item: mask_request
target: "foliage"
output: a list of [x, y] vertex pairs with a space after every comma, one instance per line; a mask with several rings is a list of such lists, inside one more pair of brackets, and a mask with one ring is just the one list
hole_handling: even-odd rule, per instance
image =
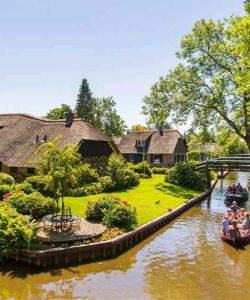
[[38, 229], [36, 223], [32, 222], [29, 217], [21, 215], [14, 209], [10, 207], [3, 202], [0, 206], [0, 257], [7, 257], [17, 252], [21, 249], [25, 249], [30, 247], [37, 233]]
[[92, 97], [92, 93], [89, 87], [89, 85], [86, 79], [83, 79], [78, 96], [75, 110], [78, 117], [83, 119], [89, 122], [94, 126], [102, 131], [109, 136], [119, 136], [123, 134], [126, 129], [125, 123], [117, 112], [115, 107], [116, 103], [112, 97], [102, 98], [96, 98]]
[[114, 185], [110, 176], [104, 176], [99, 178], [99, 182], [101, 186], [102, 190], [102, 192], [108, 192], [113, 190], [114, 189]]
[[[194, 190], [178, 186], [164, 182], [164, 176], [162, 175], [153, 174], [152, 178], [148, 179], [141, 179], [139, 184], [136, 188], [117, 191], [109, 192], [108, 195], [118, 196], [121, 199], [129, 199], [129, 203], [133, 206], [136, 206], [138, 221], [139, 225], [144, 224], [166, 213], [169, 208], [173, 209], [182, 204], [187, 200], [196, 196], [200, 193]], [[85, 217], [85, 212], [87, 209], [87, 205], [88, 201], [95, 201], [100, 198], [101, 195], [93, 195], [89, 196], [76, 198], [74, 197], [66, 197], [65, 200], [66, 205], [71, 205], [72, 213], [82, 215], [80, 216]], [[160, 204], [154, 204], [159, 201], [160, 199]]]
[[193, 121], [192, 126], [198, 128], [206, 127], [211, 129], [219, 125], [225, 125], [233, 131], [248, 144], [248, 149], [250, 149], [250, 117], [248, 108], [250, 91], [250, 74], [249, 70], [250, 64], [250, 48], [249, 35], [250, 22], [249, 13], [245, 16], [241, 17], [232, 17], [227, 20], [215, 22], [212, 20], [206, 21], [203, 19], [195, 23], [191, 33], [186, 35], [181, 42], [181, 48], [177, 55], [184, 63], [180, 63], [175, 69], [170, 71], [165, 77], [161, 77], [159, 81], [152, 86], [150, 95], [144, 99], [144, 103], [143, 112], [148, 116], [150, 120], [165, 117], [171, 114], [174, 122], [183, 123], [192, 117]]
[[153, 174], [166, 174], [166, 171], [169, 169], [162, 167], [153, 167], [151, 170]]
[[25, 183], [16, 184], [13, 189], [13, 190], [17, 190], [25, 192], [26, 194], [30, 194], [35, 192], [35, 190], [33, 188], [32, 184], [27, 182], [23, 182]]
[[140, 124], [135, 124], [137, 125], [133, 125], [130, 129], [131, 132], [136, 131], [145, 131], [150, 129]]
[[137, 224], [137, 220], [136, 209], [131, 207], [131, 205], [126, 201], [122, 201], [117, 197], [107, 195], [102, 197], [95, 201], [89, 202], [86, 212], [86, 215], [89, 220], [94, 221], [101, 222], [101, 221], [109, 227], [116, 226], [123, 228], [131, 228]]
[[201, 157], [201, 153], [202, 152], [198, 151], [192, 150], [194, 151], [190, 151], [187, 153], [189, 162], [190, 160], [193, 161], [200, 161]]
[[69, 192], [69, 194], [75, 197], [80, 197], [85, 196], [98, 194], [102, 192], [102, 185], [98, 182], [99, 183], [94, 183], [77, 188], [73, 189]]
[[11, 192], [13, 188], [13, 186], [8, 185], [4, 184], [2, 185], [0, 185], [0, 201], [4, 200], [3, 199], [3, 196], [6, 195], [6, 194]]
[[91, 168], [89, 164], [83, 164], [79, 166], [76, 171], [77, 175], [77, 186], [80, 187], [84, 186], [85, 185], [90, 184], [94, 182], [97, 182], [99, 178], [97, 171], [95, 169]]
[[41, 193], [42, 195], [50, 197], [53, 197], [53, 194], [51, 190], [50, 189], [50, 184], [51, 180], [50, 176], [40, 175], [34, 175], [36, 176], [31, 176], [26, 179], [24, 183], [31, 184], [33, 188], [34, 189]]
[[14, 178], [10, 175], [4, 173], [0, 173], [0, 185], [4, 184], [8, 185], [12, 185], [16, 183], [15, 182]]
[[176, 163], [175, 166], [168, 170], [165, 176], [165, 181], [170, 183], [189, 188], [196, 190], [204, 190], [206, 186], [206, 176], [199, 173], [199, 172], [195, 171], [195, 164], [189, 163]]
[[68, 144], [62, 147], [58, 147], [62, 137], [59, 137], [45, 144], [41, 145], [38, 149], [36, 153], [39, 157], [37, 164], [37, 173], [40, 175], [45, 175], [50, 177], [49, 188], [53, 193], [56, 196], [60, 195], [62, 200], [62, 210], [64, 210], [64, 197], [66, 194], [76, 183], [77, 176], [76, 171], [77, 166], [80, 164], [80, 155], [78, 151], [78, 148]]
[[139, 174], [143, 174], [147, 175], [147, 178], [151, 178], [152, 177], [152, 173], [149, 165], [147, 161], [143, 161], [135, 165], [134, 166], [134, 170], [133, 168], [134, 172], [135, 172]]
[[56, 211], [56, 203], [53, 199], [44, 197], [44, 196], [37, 192], [28, 195], [23, 192], [19, 191], [14, 191], [10, 193], [9, 193], [7, 197], [5, 197], [5, 201], [10, 204], [13, 208], [15, 208], [17, 212], [23, 215], [27, 215], [32, 216], [33, 219], [40, 219], [46, 215], [50, 214]]
[[139, 184], [139, 176], [135, 172], [130, 169], [129, 169], [123, 156], [115, 153], [113, 153], [110, 157], [108, 162], [107, 171], [107, 175], [110, 176], [113, 183], [115, 189], [120, 189], [135, 186]]
[[52, 109], [47, 113], [46, 118], [49, 119], [65, 119], [66, 117], [66, 113], [70, 111], [71, 111], [71, 107], [69, 105], [65, 104], [61, 104], [61, 107], [56, 108]]
[[247, 152], [247, 148], [245, 142], [240, 139], [239, 136], [229, 130], [225, 128], [220, 128], [220, 131], [218, 135], [217, 136], [217, 143], [221, 148], [220, 155], [227, 156], [234, 156], [238, 154], [246, 153]]

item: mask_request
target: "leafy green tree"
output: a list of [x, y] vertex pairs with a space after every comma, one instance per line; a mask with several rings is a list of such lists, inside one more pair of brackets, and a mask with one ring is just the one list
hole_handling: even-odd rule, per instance
[[65, 104], [61, 104], [61, 107], [56, 108], [52, 109], [47, 113], [46, 118], [49, 119], [65, 119], [66, 115], [66, 113], [70, 111], [71, 109], [69, 105]]
[[77, 97], [76, 105], [75, 110], [77, 117], [82, 118], [87, 121], [94, 124], [95, 119], [95, 115], [96, 101], [92, 96], [92, 95], [87, 79], [83, 78], [80, 86], [79, 93]]
[[102, 97], [104, 98], [95, 98], [96, 105], [95, 110], [95, 118], [93, 122], [93, 125], [97, 128], [98, 128], [102, 131], [109, 136], [119, 136], [123, 135], [126, 129], [126, 126], [124, 121], [117, 112], [115, 107], [116, 103], [111, 96], [106, 98]]
[[140, 124], [135, 124], [137, 125], [133, 125], [130, 129], [131, 132], [136, 131], [144, 131], [149, 130], [149, 128], [144, 126]]
[[54, 197], [56, 198], [60, 195], [62, 202], [62, 213], [64, 213], [64, 197], [71, 187], [75, 184], [77, 176], [76, 168], [80, 165], [81, 158], [77, 148], [69, 144], [59, 147], [60, 142], [62, 137], [59, 137], [47, 143], [43, 144], [38, 148], [36, 153], [39, 157], [37, 161], [37, 173], [40, 175], [45, 175], [51, 177], [50, 184], [50, 188], [54, 193]]
[[249, 70], [250, 64], [250, 24], [249, 11], [246, 4], [247, 16], [239, 17], [232, 17], [227, 20], [215, 22], [212, 20], [206, 21], [203, 19], [195, 23], [192, 32], [184, 37], [181, 42], [181, 49], [177, 53], [177, 57], [183, 61], [175, 69], [170, 71], [165, 77], [161, 77], [159, 81], [153, 85], [150, 95], [144, 99], [143, 113], [151, 119], [162, 118], [162, 115], [166, 116], [171, 115], [174, 121], [180, 123], [184, 123], [189, 119], [193, 119], [192, 126], [200, 129], [205, 126], [210, 129], [219, 125], [225, 125], [238, 135], [242, 139], [247, 143], [248, 149], [250, 149], [250, 116], [248, 108], [250, 101], [250, 74]]

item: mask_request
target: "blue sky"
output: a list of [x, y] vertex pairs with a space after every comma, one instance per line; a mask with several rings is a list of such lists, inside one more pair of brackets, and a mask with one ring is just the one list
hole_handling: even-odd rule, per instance
[[43, 116], [50, 109], [65, 103], [74, 107], [79, 86], [82, 78], [87, 78], [94, 96], [100, 97], [113, 96], [117, 104], [117, 110], [129, 126], [138, 123], [145, 123], [145, 117], [141, 114], [142, 98], [149, 93], [151, 85], [178, 63], [175, 54], [179, 47], [179, 43], [182, 36], [191, 31], [194, 22], [202, 18], [222, 19], [233, 14], [244, 14], [242, 0], [133, 0], [107, 0], [103, 1], [67, 0], [1, 0], [0, 5], [0, 113], [15, 112], [25, 112], [39, 116]]

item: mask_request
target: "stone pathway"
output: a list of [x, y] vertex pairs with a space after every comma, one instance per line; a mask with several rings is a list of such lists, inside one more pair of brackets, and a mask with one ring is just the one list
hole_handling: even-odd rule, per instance
[[43, 222], [40, 223], [41, 227], [37, 235], [39, 240], [46, 242], [64, 242], [82, 240], [99, 236], [104, 232], [106, 231], [107, 227], [99, 223], [92, 223], [82, 218], [81, 221], [79, 230], [58, 232], [49, 230], [44, 230]]

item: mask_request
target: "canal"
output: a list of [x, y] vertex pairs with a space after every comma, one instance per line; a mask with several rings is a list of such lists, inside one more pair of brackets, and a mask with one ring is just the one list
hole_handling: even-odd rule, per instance
[[[225, 299], [229, 298], [240, 299], [250, 299], [250, 245], [238, 250], [221, 241], [219, 237], [220, 222], [226, 210], [223, 196], [228, 185], [240, 181], [245, 187], [249, 173], [230, 173], [226, 180], [219, 180], [210, 198], [192, 208], [170, 224], [127, 252], [115, 259], [84, 265], [54, 270], [41, 270], [25, 265], [6, 264], [0, 266], [0, 299]], [[244, 206], [249, 210], [250, 206], [247, 202]]]

